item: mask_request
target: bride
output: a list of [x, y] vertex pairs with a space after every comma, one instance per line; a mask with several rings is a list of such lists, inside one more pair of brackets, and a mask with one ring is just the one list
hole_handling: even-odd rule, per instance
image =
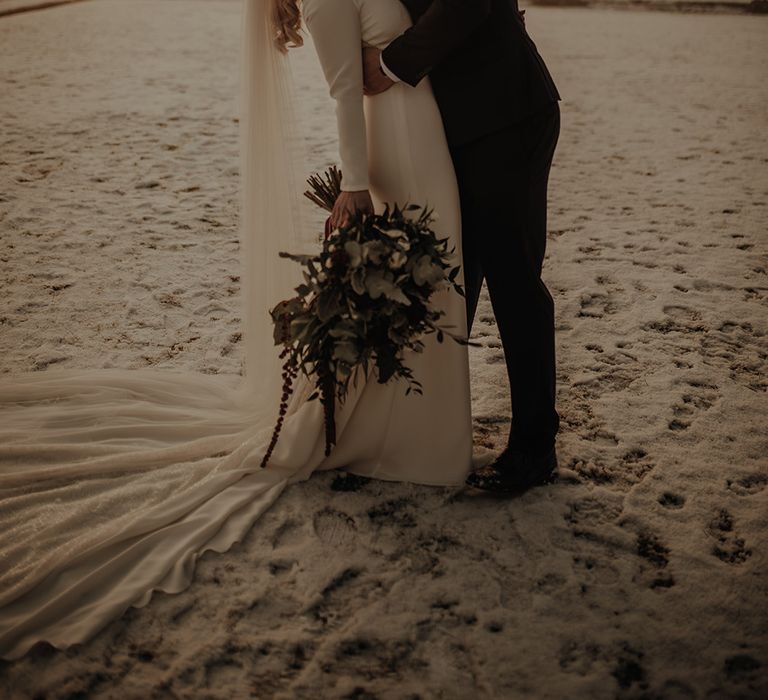
[[[189, 585], [197, 558], [206, 550], [225, 551], [241, 538], [288, 484], [308, 478], [315, 470], [340, 469], [373, 478], [437, 485], [460, 485], [471, 468], [472, 442], [467, 346], [425, 338], [425, 352], [405, 358], [425, 392], [406, 396], [404, 384], [361, 381], [337, 412], [337, 445], [326, 456], [321, 402], [307, 400], [313, 386], [298, 382], [277, 447], [266, 469], [259, 468], [270, 438], [280, 395], [280, 362], [273, 344], [269, 309], [292, 292], [299, 279], [296, 265], [278, 257], [278, 251], [316, 252], [316, 234], [303, 225], [297, 211], [304, 176], [296, 157], [300, 140], [292, 116], [288, 48], [301, 46], [301, 14], [313, 39], [331, 94], [336, 102], [343, 191], [332, 214], [335, 225], [343, 222], [353, 209], [380, 210], [386, 202], [429, 204], [438, 213], [437, 230], [461, 258], [459, 196], [442, 122], [427, 79], [414, 88], [401, 83], [374, 98], [363, 95], [362, 47], [382, 48], [411, 25], [409, 15], [399, 0], [303, 0], [245, 0], [242, 85], [242, 253], [246, 366], [243, 378], [158, 370], [66, 370], [29, 373], [0, 383], [0, 656], [18, 659], [40, 640], [61, 648], [85, 641], [129, 607], [147, 605], [154, 590], [175, 593]], [[466, 335], [466, 302], [447, 289], [432, 297], [458, 335]]]

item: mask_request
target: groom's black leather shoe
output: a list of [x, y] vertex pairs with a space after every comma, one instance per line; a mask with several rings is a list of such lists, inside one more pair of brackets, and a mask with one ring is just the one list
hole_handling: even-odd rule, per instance
[[494, 462], [472, 472], [467, 478], [465, 483], [470, 487], [490, 492], [505, 494], [521, 493], [533, 487], [554, 482], [554, 472], [557, 466], [556, 448], [553, 444], [551, 447], [541, 450], [526, 449], [518, 446], [511, 446], [504, 450]]

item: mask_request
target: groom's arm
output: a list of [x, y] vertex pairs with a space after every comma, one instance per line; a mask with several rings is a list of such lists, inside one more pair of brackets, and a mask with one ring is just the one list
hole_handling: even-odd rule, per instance
[[434, 0], [427, 10], [412, 27], [391, 42], [381, 55], [382, 69], [391, 77], [395, 76], [414, 87], [437, 65], [456, 48], [462, 44], [490, 13], [492, 0]]

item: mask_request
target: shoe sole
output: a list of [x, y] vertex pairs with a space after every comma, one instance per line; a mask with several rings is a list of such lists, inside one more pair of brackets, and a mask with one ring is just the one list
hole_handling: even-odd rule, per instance
[[542, 479], [522, 487], [511, 487], [507, 488], [502, 486], [489, 488], [469, 483], [468, 479], [465, 483], [467, 487], [486, 493], [494, 493], [504, 495], [522, 494], [533, 488], [540, 486], [554, 484], [557, 480], [557, 457], [555, 456], [552, 468], [548, 475]]

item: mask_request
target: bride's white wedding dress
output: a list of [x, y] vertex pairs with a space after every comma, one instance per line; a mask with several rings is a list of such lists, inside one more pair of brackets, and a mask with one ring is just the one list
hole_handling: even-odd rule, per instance
[[[0, 656], [15, 659], [41, 639], [61, 648], [84, 641], [130, 606], [145, 606], [154, 591], [178, 592], [189, 584], [197, 557], [206, 550], [225, 551], [240, 538], [288, 484], [308, 478], [316, 470], [339, 468], [367, 477], [439, 485], [461, 485], [471, 466], [472, 439], [467, 347], [448, 340], [441, 344], [428, 335], [423, 353], [406, 357], [425, 393], [406, 396], [404, 383], [361, 381], [337, 412], [337, 446], [325, 457], [322, 407], [318, 401], [307, 402], [312, 384], [299, 379], [273, 460], [266, 469], [259, 468], [278, 409], [272, 392], [254, 393], [258, 384], [240, 384], [239, 379], [160, 370], [45, 371], [0, 381]], [[429, 204], [440, 215], [434, 228], [454, 246], [460, 263], [460, 220], [458, 192], [440, 116], [427, 79], [415, 88], [400, 83], [377, 97], [362, 97], [361, 45], [385, 46], [411, 24], [399, 0], [303, 0], [304, 15], [337, 107], [343, 189], [370, 189], [377, 209], [387, 202]], [[435, 304], [445, 312], [443, 322], [466, 335], [465, 300], [448, 289], [435, 295]], [[265, 275], [275, 261], [258, 260]], [[257, 243], [250, 255], [265, 257]]]

